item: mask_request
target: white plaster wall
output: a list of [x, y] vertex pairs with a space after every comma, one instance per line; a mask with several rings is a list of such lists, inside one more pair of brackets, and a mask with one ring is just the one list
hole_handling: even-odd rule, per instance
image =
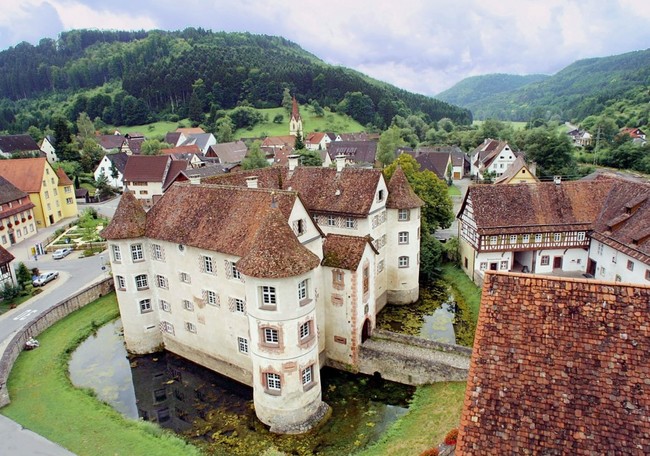
[[116, 188], [121, 189], [123, 188], [123, 183], [122, 179], [123, 175], [118, 170], [118, 178], [113, 178], [112, 176], [111, 161], [104, 156], [94, 173], [95, 180], [99, 179], [102, 173], [107, 177], [110, 185]]
[[[535, 267], [534, 272], [538, 274], [550, 273], [553, 272], [553, 258], [559, 256], [563, 257], [562, 264], [562, 271], [585, 271], [588, 255], [586, 250], [582, 249], [547, 249], [537, 251], [535, 258]], [[541, 265], [542, 257], [546, 255], [549, 255], [549, 265]]]
[[[608, 245], [592, 240], [590, 244], [589, 257], [597, 262], [597, 268], [595, 278], [607, 281], [616, 281], [619, 277], [621, 282], [625, 282], [648, 285], [650, 281], [646, 280], [645, 275], [647, 270], [650, 270], [650, 265], [633, 258], [622, 252], [616, 250]], [[633, 263], [632, 270], [628, 270], [628, 260]], [[598, 244], [602, 245], [602, 253], [599, 253]]]
[[[486, 270], [490, 270], [490, 263], [497, 263], [497, 271], [510, 271], [512, 266], [514, 257], [513, 252], [481, 252], [476, 255], [475, 266], [475, 270], [483, 272]], [[481, 263], [487, 263], [487, 269], [481, 269]], [[501, 262], [507, 262], [507, 267], [502, 267]]]
[[[387, 209], [387, 240], [385, 265], [387, 277], [388, 301], [397, 304], [406, 304], [414, 302], [418, 299], [419, 291], [419, 266], [420, 238], [419, 234], [420, 222], [420, 208], [411, 208], [409, 221], [398, 221], [398, 209]], [[399, 256], [406, 256], [410, 259], [408, 267], [399, 268]], [[408, 232], [408, 244], [399, 244], [399, 232]]]

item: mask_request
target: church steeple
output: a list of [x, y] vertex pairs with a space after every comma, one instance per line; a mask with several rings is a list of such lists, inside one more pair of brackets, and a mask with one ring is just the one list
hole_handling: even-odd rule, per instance
[[290, 135], [296, 136], [299, 134], [303, 137], [303, 129], [301, 116], [299, 110], [298, 104], [295, 95], [292, 99], [292, 111], [290, 121]]

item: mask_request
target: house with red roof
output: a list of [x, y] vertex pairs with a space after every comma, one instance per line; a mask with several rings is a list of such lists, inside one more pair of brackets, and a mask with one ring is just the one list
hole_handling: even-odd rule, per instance
[[5, 286], [11, 286], [16, 285], [16, 278], [14, 269], [11, 263], [16, 258], [0, 244], [0, 290], [5, 288]]
[[124, 171], [124, 191], [131, 193], [140, 201], [143, 206], [148, 209], [152, 207], [174, 180], [179, 173], [189, 167], [189, 162], [186, 160], [174, 160], [170, 155], [144, 156], [129, 156]]
[[490, 174], [496, 177], [500, 177], [515, 160], [518, 154], [511, 148], [507, 142], [493, 139], [485, 139], [484, 142], [470, 153], [471, 175], [480, 180], [484, 180], [484, 174]]
[[[31, 201], [27, 193], [19, 189], [6, 179], [0, 175], [0, 248], [6, 248], [26, 240], [37, 233], [36, 226], [36, 222], [34, 218], [34, 205]], [[0, 284], [0, 290], [2, 288], [1, 282]]]

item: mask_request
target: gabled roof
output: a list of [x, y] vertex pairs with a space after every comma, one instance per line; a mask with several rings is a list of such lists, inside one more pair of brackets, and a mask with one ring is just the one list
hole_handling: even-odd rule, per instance
[[58, 186], [64, 186], [73, 185], [73, 183], [62, 168], [58, 168], [55, 172], [58, 178]]
[[119, 172], [123, 174], [128, 160], [129, 155], [124, 152], [120, 152], [113, 154], [107, 154], [106, 157], [115, 167]]
[[173, 160], [170, 164], [163, 183], [163, 191], [166, 191], [168, 187], [175, 179], [181, 172], [187, 169], [189, 165], [189, 161], [185, 160]]
[[613, 184], [612, 180], [597, 180], [595, 181], [577, 181], [558, 184], [547, 182], [532, 184], [494, 185], [470, 185], [458, 214], [464, 213], [468, 200], [471, 200], [473, 215], [479, 234], [498, 234], [561, 230], [588, 230], [596, 218], [605, 199]]
[[186, 145], [169, 148], [161, 149], [160, 152], [163, 155], [189, 154], [201, 154], [201, 149], [196, 143], [191, 145]]
[[164, 140], [164, 142], [173, 146], [177, 145], [182, 134], [183, 133], [176, 131], [178, 132], [170, 132], [166, 133]]
[[191, 134], [186, 134], [187, 138], [181, 146], [191, 145], [194, 144], [198, 146], [202, 150], [207, 147], [208, 143], [213, 136], [212, 133], [195, 133]]
[[111, 135], [100, 135], [96, 137], [99, 144], [103, 149], [107, 150], [116, 149], [120, 149], [127, 140], [124, 136], [117, 134]]
[[191, 135], [198, 134], [202, 134], [206, 133], [202, 128], [198, 127], [188, 127], [186, 128], [178, 128], [174, 131], [180, 133], [181, 133], [186, 136]]
[[415, 193], [411, 187], [402, 169], [398, 166], [396, 169], [387, 185], [388, 195], [386, 203], [386, 207], [392, 209], [407, 209], [420, 207], [424, 205], [424, 203]]
[[20, 134], [18, 135], [4, 135], [0, 136], [0, 151], [7, 154], [22, 152], [27, 152], [40, 151], [40, 147], [32, 137], [26, 134]]
[[221, 163], [238, 163], [242, 161], [246, 155], [248, 149], [246, 145], [243, 141], [240, 140], [233, 142], [222, 143], [211, 145], [210, 148], [214, 154], [218, 157]]
[[647, 309], [650, 298], [650, 287], [636, 284], [632, 286], [616, 283], [508, 273], [487, 272], [484, 282], [480, 310], [456, 449], [456, 454], [469, 455], [502, 454], [578, 455], [605, 454], [647, 454], [650, 434], [647, 355], [650, 350], [650, 314]]
[[479, 146], [472, 151], [472, 162], [477, 166], [481, 165], [487, 168], [492, 162], [505, 148], [509, 146], [507, 142], [488, 138]]
[[261, 147], [283, 147], [287, 146], [293, 148], [295, 144], [296, 137], [292, 135], [286, 135], [282, 136], [270, 136], [265, 138], [262, 142]]
[[527, 172], [533, 177], [535, 181], [539, 182], [539, 179], [531, 173], [525, 162], [523, 155], [518, 155], [514, 162], [507, 167], [505, 171], [502, 175], [495, 179], [494, 184], [507, 183], [523, 169]]
[[101, 232], [101, 236], [108, 240], [137, 238], [144, 236], [147, 216], [145, 211], [142, 205], [131, 192], [125, 192], [122, 196], [112, 220], [106, 228]]
[[9, 263], [14, 260], [15, 257], [8, 251], [3, 247], [0, 244], [0, 265], [4, 265]]
[[466, 153], [465, 154], [462, 150], [458, 149], [451, 152], [452, 162], [453, 166], [462, 166], [469, 165], [469, 158]]
[[318, 144], [325, 138], [326, 134], [327, 133], [321, 132], [312, 132], [314, 133], [309, 133], [305, 139], [305, 144]]
[[328, 144], [328, 153], [333, 161], [334, 161], [337, 155], [345, 155], [346, 159], [361, 163], [369, 163], [374, 164], [376, 160], [377, 142], [373, 141], [335, 141]]
[[325, 238], [323, 245], [324, 258], [321, 265], [329, 267], [345, 269], [352, 271], [357, 271], [367, 245], [376, 253], [378, 253], [368, 237], [362, 237], [332, 234], [328, 234]]
[[128, 138], [127, 141], [128, 146], [131, 151], [134, 155], [139, 155], [141, 150], [141, 147], [144, 141], [144, 137], [135, 137], [133, 138]]
[[420, 165], [421, 170], [428, 170], [433, 172], [441, 179], [446, 179], [446, 175], [448, 163], [450, 163], [450, 151], [437, 151], [433, 149], [421, 148], [413, 152], [409, 151], [406, 151], [415, 158], [415, 159]]
[[0, 175], [0, 205], [18, 200], [22, 198], [28, 198], [28, 195], [23, 191], [19, 189], [15, 186], [9, 181]]
[[634, 127], [626, 127], [628, 128], [623, 128], [621, 129], [621, 133], [626, 134], [633, 138], [642, 138], [646, 135], [645, 134], [640, 128]]
[[15, 186], [21, 190], [28, 193], [35, 193], [40, 192], [45, 168], [48, 164], [46, 158], [39, 157], [37, 158], [26, 158], [20, 159], [0, 160], [0, 175], [4, 177], [8, 180]]
[[130, 182], [158, 182], [162, 183], [167, 175], [167, 171], [171, 161], [170, 157], [164, 155], [154, 156], [139, 156], [133, 155], [128, 157], [124, 172], [124, 180]]
[[301, 244], [288, 224], [286, 218], [273, 202], [271, 207], [266, 209], [265, 215], [258, 214], [262, 219], [259, 225], [250, 249], [237, 263], [237, 269], [246, 275], [258, 278], [280, 278], [301, 275], [317, 267], [321, 261], [318, 257]]

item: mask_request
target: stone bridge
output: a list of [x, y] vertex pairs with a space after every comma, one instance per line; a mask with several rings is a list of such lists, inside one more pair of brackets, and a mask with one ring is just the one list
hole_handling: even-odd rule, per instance
[[416, 337], [375, 329], [372, 334], [372, 338], [365, 341], [361, 346], [359, 354], [359, 371], [368, 375], [380, 374], [382, 378], [392, 381], [415, 386], [446, 381], [467, 381], [471, 353], [471, 349], [464, 347], [436, 342]]

